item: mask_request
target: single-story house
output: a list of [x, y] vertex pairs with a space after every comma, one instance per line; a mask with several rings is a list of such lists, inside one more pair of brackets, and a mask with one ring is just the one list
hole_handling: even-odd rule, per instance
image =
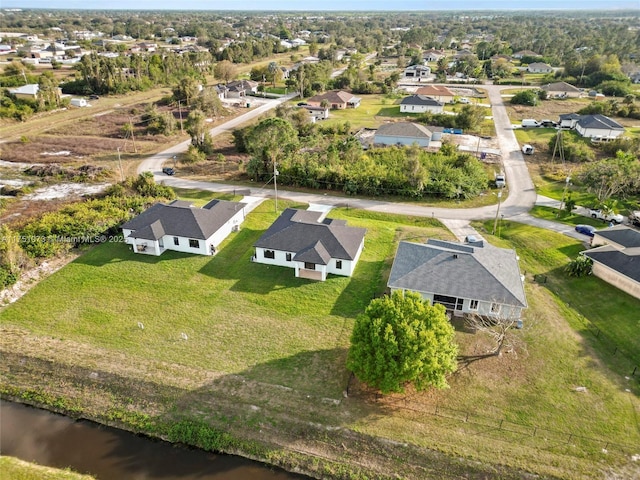
[[426, 62], [437, 62], [440, 58], [444, 58], [445, 54], [444, 50], [441, 50], [431, 49], [424, 52], [423, 53], [423, 60]]
[[559, 124], [561, 128], [574, 129], [578, 120], [582, 117], [580, 114], [574, 113], [567, 114], [559, 114]]
[[39, 90], [39, 84], [28, 84], [23, 86], [15, 88], [10, 88], [8, 92], [18, 98], [34, 100], [37, 98]]
[[400, 104], [400, 112], [407, 113], [422, 113], [426, 112], [437, 113], [442, 113], [445, 105], [441, 102], [430, 97], [416, 94], [403, 98]]
[[610, 284], [636, 298], [640, 299], [640, 232], [626, 226], [619, 225], [611, 228], [596, 231], [592, 240], [592, 249], [582, 253], [593, 261], [593, 274]]
[[410, 122], [393, 122], [380, 125], [375, 133], [373, 143], [379, 145], [411, 145], [416, 144], [422, 147], [428, 147], [431, 141], [433, 135], [431, 131], [423, 125]]
[[259, 83], [249, 80], [238, 80], [230, 82], [226, 85], [227, 93], [226, 91], [227, 98], [241, 98], [251, 94], [256, 94], [258, 87]]
[[134, 218], [122, 225], [123, 234], [125, 243], [132, 245], [134, 253], [140, 253], [159, 256], [166, 250], [170, 250], [205, 255], [214, 255], [219, 245], [232, 231], [236, 231], [244, 220], [246, 213], [245, 208], [248, 204], [214, 199], [201, 208], [194, 207], [190, 202], [175, 200], [169, 204], [157, 203]]
[[323, 101], [326, 100], [331, 109], [336, 109], [357, 108], [360, 104], [361, 99], [348, 92], [342, 91], [330, 91], [317, 95], [310, 98], [306, 101], [308, 105], [315, 106], [322, 106]]
[[541, 62], [535, 62], [530, 64], [527, 67], [527, 71], [530, 73], [551, 73], [554, 69], [549, 65], [545, 63]]
[[582, 90], [576, 87], [565, 82], [556, 82], [544, 85], [540, 88], [545, 91], [549, 97], [554, 98], [563, 98], [572, 97], [576, 98], [581, 97], [583, 93]]
[[306, 109], [309, 113], [314, 122], [318, 120], [324, 120], [329, 118], [329, 108], [327, 107], [309, 105], [305, 105], [301, 107]]
[[387, 285], [392, 290], [415, 291], [433, 303], [443, 304], [455, 317], [470, 314], [497, 318], [520, 319], [523, 310], [527, 308], [527, 303], [517, 257], [514, 250], [499, 248], [477, 240], [465, 243], [429, 239], [426, 243], [400, 242], [394, 260]]
[[607, 140], [616, 138], [623, 134], [625, 131], [624, 127], [614, 120], [601, 114], [597, 114], [593, 115], [583, 115], [576, 121], [575, 130], [583, 137], [595, 139], [607, 139]]
[[427, 66], [423, 65], [412, 65], [410, 66], [406, 67], [403, 74], [405, 78], [426, 78], [430, 77], [431, 73], [431, 68]]
[[450, 89], [445, 86], [439, 85], [425, 85], [417, 89], [415, 93], [419, 95], [427, 96], [446, 104], [447, 103], [453, 103], [454, 101], [455, 95]]
[[541, 55], [533, 51], [529, 50], [522, 50], [513, 54], [512, 57], [516, 59], [521, 59], [524, 57], [541, 57]]
[[347, 226], [344, 220], [330, 219], [324, 218], [324, 212], [308, 211], [287, 208], [255, 243], [255, 254], [252, 261], [264, 264], [281, 266], [295, 269], [295, 276], [310, 279], [324, 281], [328, 274], [352, 276], [364, 246], [364, 240], [366, 229]]

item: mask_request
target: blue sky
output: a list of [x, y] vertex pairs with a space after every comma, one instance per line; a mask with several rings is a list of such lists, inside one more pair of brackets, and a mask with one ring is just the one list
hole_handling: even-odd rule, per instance
[[609, 10], [618, 8], [633, 9], [640, 9], [640, 0], [530, 0], [524, 1], [506, 0], [378, 0], [243, 0], [236, 2], [208, 0], [135, 0], [111, 0], [107, 2], [103, 0], [2, 0], [2, 8], [16, 7], [21, 8], [96, 9], [174, 10], [178, 9], [185, 10], [294, 10], [300, 11], [323, 10], [359, 10], [363, 11], [382, 10], [485, 10], [489, 9], [508, 10], [531, 9], [566, 9], [570, 10], [601, 9]]

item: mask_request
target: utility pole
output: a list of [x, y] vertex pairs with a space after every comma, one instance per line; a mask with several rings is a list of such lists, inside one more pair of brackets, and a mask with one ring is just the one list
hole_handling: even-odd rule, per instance
[[565, 182], [565, 186], [563, 192], [562, 198], [559, 210], [556, 216], [559, 216], [564, 207], [565, 200], [567, 193], [568, 188], [570, 184], [571, 178], [570, 176], [567, 176]]
[[178, 100], [179, 111], [180, 125], [181, 130], [181, 134], [184, 135], [184, 131], [183, 124], [181, 106], [181, 102], [182, 101]]
[[137, 153], [137, 149], [135, 143], [134, 131], [133, 122], [131, 117], [129, 117], [130, 123], [130, 129], [131, 135], [134, 151], [134, 153]]
[[117, 147], [118, 158], [120, 173], [122, 183], [124, 180], [124, 176], [122, 164], [121, 159], [120, 151], [120, 147]]
[[275, 160], [274, 163], [274, 181], [275, 201], [275, 213], [279, 212], [278, 211], [278, 202], [277, 183], [277, 176], [279, 173], [277, 169], [277, 166]]
[[497, 210], [496, 214], [493, 228], [492, 233], [492, 235], [494, 235], [496, 231], [497, 225], [500, 209], [502, 192], [498, 192], [497, 196], [498, 198], [498, 203]]

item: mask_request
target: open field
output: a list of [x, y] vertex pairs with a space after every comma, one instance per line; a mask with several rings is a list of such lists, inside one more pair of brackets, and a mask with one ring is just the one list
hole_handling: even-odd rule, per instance
[[[500, 239], [486, 235], [492, 242], [516, 248], [528, 280], [526, 286], [529, 304], [524, 329], [513, 333], [520, 344], [500, 357], [476, 359], [490, 348], [487, 339], [458, 328], [457, 339], [461, 346], [461, 370], [450, 378], [450, 390], [379, 397], [348, 377], [344, 364], [353, 320], [373, 296], [382, 293], [398, 239], [453, 238], [433, 221], [344, 209], [333, 210], [331, 216], [368, 229], [363, 255], [352, 279], [333, 277], [321, 284], [294, 278], [292, 270], [250, 263], [252, 244], [275, 217], [270, 200], [248, 217], [241, 231], [228, 239], [214, 259], [167, 252], [160, 257], [141, 257], [119, 243], [100, 245], [40, 284], [17, 303], [0, 310], [3, 392], [29, 392], [29, 398], [51, 399], [56, 405], [123, 426], [153, 432], [168, 422], [194, 418], [239, 437], [272, 445], [268, 458], [278, 464], [294, 461], [282, 451], [335, 460], [374, 473], [377, 479], [398, 474], [407, 478], [451, 478], [471, 472], [492, 472], [503, 478], [522, 478], [525, 471], [558, 478], [593, 478], [595, 472], [616, 471], [625, 479], [638, 474], [638, 465], [630, 460], [640, 442], [638, 376], [627, 379], [638, 362], [637, 314], [640, 302], [593, 278], [568, 279], [560, 269], [583, 248], [579, 242], [560, 235], [504, 221]], [[602, 328], [598, 339], [584, 326], [587, 321]], [[533, 274], [547, 276], [544, 285], [531, 281]], [[189, 199], [204, 202], [203, 196], [193, 193]], [[612, 355], [611, 342], [618, 346], [620, 353]], [[25, 368], [10, 367], [24, 362]]]
[[16, 458], [4, 456], [0, 458], [0, 470], [4, 478], [14, 480], [91, 480], [95, 477], [84, 475], [65, 470], [50, 468], [31, 463], [25, 462]]

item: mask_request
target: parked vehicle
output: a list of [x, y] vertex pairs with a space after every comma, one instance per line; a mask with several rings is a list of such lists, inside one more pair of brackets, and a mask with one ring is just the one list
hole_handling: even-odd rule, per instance
[[521, 123], [522, 127], [525, 128], [529, 128], [538, 127], [541, 125], [540, 124], [537, 120], [533, 119], [523, 119]]
[[580, 224], [575, 227], [576, 232], [592, 237], [594, 236], [596, 229], [596, 228], [590, 225], [586, 225]]
[[526, 145], [523, 145], [522, 150], [523, 154], [528, 155], [530, 155], [534, 153], [534, 147], [528, 144], [524, 144]]
[[496, 187], [500, 188], [504, 188], [506, 185], [506, 179], [504, 174], [496, 174], [495, 177], [495, 181]]
[[458, 103], [465, 104], [469, 104], [472, 102], [468, 99], [470, 98], [462, 97], [458, 100]]
[[629, 215], [629, 220], [631, 224], [640, 227], [640, 210], [636, 211], [632, 211]]
[[554, 128], [558, 127], [558, 123], [554, 121], [546, 119], [542, 119], [544, 120], [541, 120], [540, 125], [541, 127], [550, 128]]
[[595, 219], [599, 219], [605, 222], [612, 222], [616, 224], [621, 224], [624, 220], [624, 216], [617, 214], [612, 213], [606, 214], [600, 209], [591, 209], [590, 212], [591, 217]]
[[161, 171], [167, 175], [171, 175], [170, 176], [175, 174], [175, 170], [173, 168], [169, 167], [164, 167]]

